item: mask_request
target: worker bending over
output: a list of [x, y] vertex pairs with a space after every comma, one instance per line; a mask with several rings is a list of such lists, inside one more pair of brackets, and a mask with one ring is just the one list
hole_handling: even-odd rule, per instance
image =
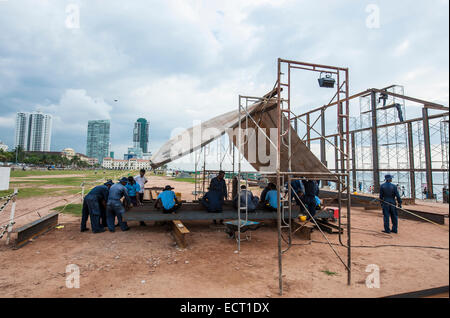
[[174, 212], [180, 208], [181, 206], [181, 202], [179, 202], [175, 194], [172, 190], [175, 189], [170, 186], [171, 185], [166, 185], [163, 191], [159, 194], [155, 203], [155, 208], [159, 210], [159, 205], [162, 205], [163, 213], [170, 213]]
[[128, 180], [125, 176], [118, 181], [120, 182], [111, 186], [107, 203], [107, 225], [110, 232], [115, 232], [115, 228], [114, 221], [117, 216], [118, 224], [123, 232], [129, 230], [127, 223], [122, 221], [122, 218], [125, 212], [125, 209], [121, 201], [122, 196], [128, 206], [132, 203], [131, 202], [128, 192], [125, 186], [127, 184]]
[[[383, 212], [384, 228], [382, 232], [387, 233], [398, 233], [398, 215], [396, 207], [396, 203], [395, 199], [397, 199], [398, 207], [401, 208], [402, 201], [398, 191], [397, 186], [391, 183], [393, 178], [391, 175], [385, 175], [385, 183], [381, 185], [379, 199], [380, 197]], [[392, 223], [392, 230], [390, 229], [389, 218], [391, 219]]]
[[[241, 186], [240, 197], [240, 207], [243, 208], [247, 207], [247, 212], [252, 212], [256, 211], [257, 205], [258, 207], [259, 198], [253, 195], [251, 191], [246, 189], [246, 188], [245, 184]], [[233, 204], [235, 208], [238, 208], [238, 204], [239, 194], [237, 194], [235, 198], [233, 200]]]
[[90, 216], [92, 231], [94, 233], [99, 233], [104, 232], [104, 228], [106, 225], [104, 218], [102, 224], [100, 224], [100, 219], [105, 212], [106, 206], [106, 202], [108, 201], [109, 191], [110, 187], [114, 184], [111, 180], [107, 180], [109, 181], [101, 185], [97, 186], [92, 189], [85, 197], [83, 201], [82, 215], [81, 224], [81, 232], [87, 231], [88, 229], [86, 225], [88, 217]]

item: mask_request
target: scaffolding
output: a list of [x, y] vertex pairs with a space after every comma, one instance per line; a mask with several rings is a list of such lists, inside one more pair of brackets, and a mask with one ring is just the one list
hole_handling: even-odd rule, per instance
[[[239, 96], [239, 120], [238, 141], [239, 157], [237, 173], [239, 181], [242, 177], [241, 168], [241, 154], [245, 153], [244, 145], [251, 137], [246, 134], [245, 141], [241, 132], [247, 132], [250, 124], [259, 130], [270, 144], [269, 148], [276, 150], [276, 161], [275, 168], [270, 171], [257, 171], [269, 179], [275, 181], [278, 195], [277, 214], [278, 244], [278, 260], [279, 294], [283, 293], [283, 267], [282, 256], [293, 246], [292, 215], [292, 208], [293, 192], [291, 186], [292, 180], [309, 180], [335, 183], [338, 192], [339, 218], [339, 227], [341, 226], [342, 206], [346, 205], [347, 215], [347, 244], [342, 243], [341, 232], [339, 230], [339, 240], [342, 246], [347, 247], [347, 262], [343, 260], [310, 214], [311, 222], [315, 223], [333, 251], [347, 270], [347, 284], [351, 284], [351, 226], [350, 213], [351, 209], [350, 192], [350, 154], [349, 130], [350, 132], [348, 69], [344, 68], [288, 60], [278, 59], [277, 80], [273, 91], [263, 97]], [[328, 74], [335, 77], [337, 83], [336, 92], [330, 103], [322, 108], [319, 116], [311, 123], [311, 114], [296, 116], [293, 111], [291, 102], [292, 86], [291, 73], [299, 70]], [[292, 134], [297, 132], [303, 124], [307, 135], [301, 139], [310, 145], [309, 139], [312, 132], [318, 134], [323, 148], [327, 142], [333, 146], [337, 152], [335, 172], [292, 171], [292, 157], [302, 155], [293, 153]], [[277, 131], [277, 137], [274, 143], [248, 111], [248, 106], [256, 102], [266, 103], [271, 97], [276, 97], [276, 104], [277, 116], [275, 124]], [[336, 100], [335, 104], [338, 132], [334, 139], [334, 144], [324, 137], [326, 133], [317, 131], [313, 126], [320, 120], [325, 122], [325, 110]], [[287, 148], [287, 169], [282, 169], [281, 157], [282, 146]], [[238, 212], [240, 224], [241, 207], [239, 205]], [[241, 192], [239, 186], [238, 188], [239, 203]], [[281, 197], [282, 192], [286, 192], [285, 196]]]

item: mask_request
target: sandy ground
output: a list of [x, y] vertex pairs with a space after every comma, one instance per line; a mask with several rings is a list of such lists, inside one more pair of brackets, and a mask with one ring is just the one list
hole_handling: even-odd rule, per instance
[[[0, 297], [278, 297], [277, 232], [272, 222], [266, 222], [266, 226], [252, 233], [252, 240], [242, 242], [242, 251], [236, 254], [236, 241], [228, 238], [221, 227], [214, 226], [207, 222], [185, 222], [190, 232], [187, 249], [177, 249], [168, 227], [151, 224], [142, 228], [135, 222], [129, 222], [131, 231], [99, 234], [79, 233], [79, 217], [60, 215], [60, 222], [65, 228], [53, 230], [17, 250], [5, 246], [4, 239], [0, 241]], [[360, 208], [352, 208], [352, 245], [411, 245], [443, 247], [447, 249], [433, 249], [406, 247], [352, 248], [352, 285], [347, 287], [347, 277], [345, 269], [327, 244], [311, 243], [295, 237], [294, 244], [308, 244], [293, 246], [283, 257], [284, 297], [376, 297], [442, 286], [449, 284], [449, 243], [448, 218], [443, 229], [432, 224], [400, 219], [400, 233], [389, 235], [381, 233], [382, 220], [380, 211], [365, 211]], [[170, 184], [183, 194], [183, 199], [188, 199], [194, 187], [193, 183], [169, 181], [164, 178], [151, 177], [147, 186], [157, 186]], [[66, 268], [69, 264], [79, 265], [81, 276], [79, 289], [65, 288]], [[371, 264], [379, 266], [381, 283], [380, 288], [366, 288], [365, 281], [367, 276], [366, 267]], [[44, 204], [47, 198], [32, 198], [18, 201], [18, 214]], [[326, 242], [320, 232], [316, 230], [312, 235], [313, 241]], [[347, 257], [345, 248], [336, 245], [336, 249], [343, 259]], [[38, 216], [29, 214], [20, 221], [33, 221]], [[338, 243], [337, 235], [327, 235], [332, 243]], [[330, 271], [338, 274], [329, 276], [322, 271]], [[441, 205], [440, 209], [448, 209], [448, 205]]]

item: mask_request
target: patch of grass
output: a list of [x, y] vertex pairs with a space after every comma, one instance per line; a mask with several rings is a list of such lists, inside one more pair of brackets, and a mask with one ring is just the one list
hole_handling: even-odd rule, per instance
[[195, 178], [174, 178], [173, 180], [182, 182], [186, 182], [195, 183]]
[[60, 212], [77, 216], [81, 216], [82, 214], [82, 204], [69, 204], [66, 206], [61, 206], [51, 209]]
[[338, 273], [327, 270], [323, 270], [325, 271], [320, 271], [326, 274], [328, 276], [333, 276], [338, 275], [336, 274]]

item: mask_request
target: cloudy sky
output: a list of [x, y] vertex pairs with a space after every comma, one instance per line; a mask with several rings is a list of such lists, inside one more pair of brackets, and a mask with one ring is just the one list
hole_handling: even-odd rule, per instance
[[[351, 94], [369, 88], [400, 84], [405, 86], [405, 94], [448, 105], [449, 93], [449, 0], [416, 1], [360, 0], [333, 1], [290, 0], [204, 1], [194, 0], [162, 1], [0, 0], [0, 140], [12, 147], [14, 142], [14, 120], [16, 112], [40, 110], [53, 115], [52, 151], [72, 147], [85, 154], [87, 121], [91, 119], [111, 119], [111, 147], [119, 157], [132, 145], [133, 122], [141, 116], [150, 121], [150, 150], [154, 153], [176, 128], [190, 127], [195, 120], [203, 120], [237, 108], [237, 96], [241, 94], [261, 96], [273, 87], [276, 77], [276, 58], [283, 58], [350, 67]], [[322, 105], [333, 96], [317, 89], [302, 87], [297, 112]], [[313, 76], [311, 83], [318, 84]]]

